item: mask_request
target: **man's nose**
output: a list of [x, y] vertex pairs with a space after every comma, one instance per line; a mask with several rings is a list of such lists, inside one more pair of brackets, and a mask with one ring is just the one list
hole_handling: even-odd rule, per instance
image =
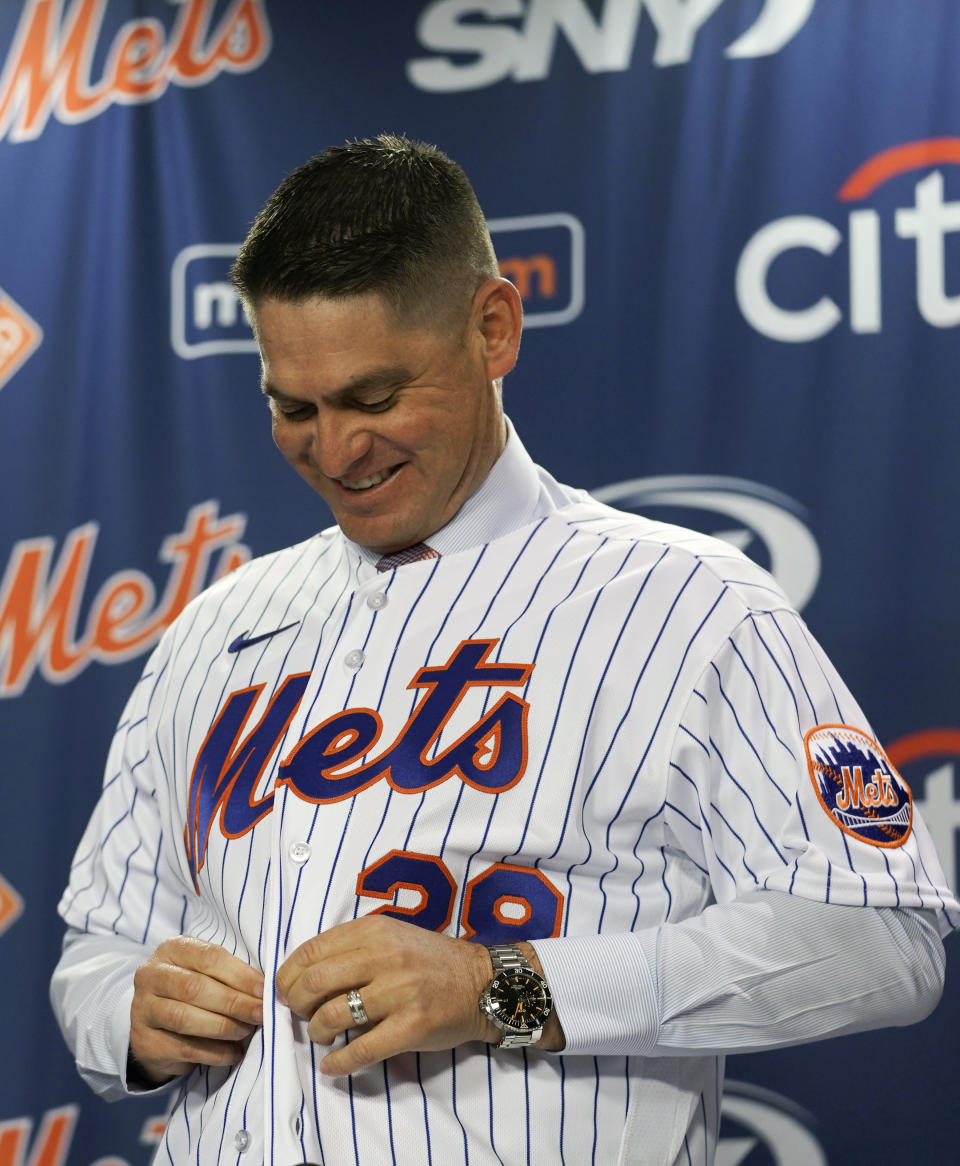
[[324, 475], [331, 478], [341, 478], [347, 475], [371, 449], [372, 437], [362, 416], [354, 415], [339, 409], [319, 409], [314, 419], [314, 454], [316, 463]]

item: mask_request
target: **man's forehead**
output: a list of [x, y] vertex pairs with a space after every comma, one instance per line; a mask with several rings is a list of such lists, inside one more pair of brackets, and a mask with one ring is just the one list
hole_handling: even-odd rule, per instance
[[[396, 363], [377, 366], [347, 377], [328, 393], [332, 397], [348, 396], [395, 386], [411, 379], [413, 372], [409, 364]], [[270, 397], [279, 399], [288, 398], [295, 394], [297, 386], [282, 386], [275, 383], [271, 378], [268, 364], [264, 361], [262, 365], [261, 387], [263, 392]]]

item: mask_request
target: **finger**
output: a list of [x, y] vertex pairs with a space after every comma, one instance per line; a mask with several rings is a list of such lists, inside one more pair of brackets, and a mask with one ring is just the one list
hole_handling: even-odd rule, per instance
[[248, 995], [262, 997], [264, 978], [261, 972], [220, 946], [188, 936], [179, 936], [161, 943], [154, 954], [162, 962], [168, 963], [200, 973]]
[[199, 1037], [220, 1041], [236, 1041], [246, 1039], [256, 1028], [257, 1024], [234, 1018], [224, 1012], [210, 1010], [184, 1001], [153, 995], [136, 997], [131, 1007], [131, 1024], [191, 1037]]
[[279, 1000], [304, 1019], [311, 1019], [321, 1006], [337, 997], [344, 997], [347, 992], [364, 988], [374, 976], [376, 968], [373, 959], [355, 951], [340, 957], [321, 956], [317, 962], [297, 967], [294, 974], [288, 973], [285, 987], [278, 974], [277, 987]]
[[309, 968], [328, 959], [355, 957], [365, 962], [382, 960], [388, 949], [383, 946], [390, 943], [390, 925], [396, 926], [396, 921], [375, 913], [339, 924], [306, 940], [291, 953], [277, 971], [276, 984], [282, 999], [286, 997], [295, 981]]
[[325, 1076], [343, 1076], [357, 1072], [410, 1048], [409, 1035], [405, 1025], [393, 1018], [386, 1018], [325, 1056], [318, 1067]]
[[349, 1029], [366, 1032], [384, 1016], [376, 1004], [376, 992], [368, 985], [361, 995], [361, 1002], [366, 1019], [359, 1022], [355, 1017], [349, 1003], [348, 994], [341, 994], [321, 1005], [311, 1017], [307, 1030], [311, 1040], [318, 1044], [330, 1044], [339, 1035]]
[[140, 1065], [157, 1080], [187, 1073], [196, 1065], [227, 1066], [239, 1063], [244, 1055], [246, 1046], [245, 1042], [232, 1042], [184, 1036], [159, 1030], [146, 1030], [137, 1034], [131, 1029], [131, 1049]]
[[[245, 1025], [260, 1025], [263, 1017], [262, 995], [250, 995], [199, 972], [180, 966], [161, 962], [156, 956], [138, 969], [134, 979], [135, 1003], [147, 1004], [153, 1000], [152, 1011], [161, 1010], [162, 1022], [156, 1026], [180, 1032], [224, 1039], [235, 1039], [247, 1033], [236, 1030], [236, 1022]], [[218, 1020], [232, 1022], [222, 1033], [210, 1030], [210, 1025]], [[168, 1022], [172, 1015], [174, 1023]]]

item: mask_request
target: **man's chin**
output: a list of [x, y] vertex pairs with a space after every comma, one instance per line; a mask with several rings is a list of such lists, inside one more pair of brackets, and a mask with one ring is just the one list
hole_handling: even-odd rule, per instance
[[344, 519], [338, 523], [342, 533], [351, 541], [378, 555], [390, 554], [407, 548], [420, 541], [423, 537], [417, 532], [388, 524]]

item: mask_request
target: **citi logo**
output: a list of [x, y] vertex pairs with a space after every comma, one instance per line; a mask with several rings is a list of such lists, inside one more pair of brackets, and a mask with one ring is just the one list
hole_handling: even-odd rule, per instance
[[[922, 319], [934, 328], [951, 328], [960, 324], [960, 295], [947, 295], [945, 237], [960, 230], [960, 201], [945, 201], [943, 171], [938, 166], [960, 164], [960, 138], [941, 138], [902, 144], [879, 153], [858, 167], [837, 190], [838, 201], [853, 206], [842, 227], [814, 215], [791, 215], [766, 224], [751, 237], [741, 253], [736, 272], [736, 300], [745, 320], [760, 334], [777, 341], [796, 343], [816, 341], [844, 322], [854, 334], [880, 333], [883, 327], [882, 278], [882, 218], [877, 209], [856, 205], [876, 194], [890, 180], [915, 171], [929, 171], [914, 183], [912, 204], [893, 208], [893, 231], [899, 239], [914, 241], [916, 305]], [[786, 270], [810, 278], [809, 252], [830, 257], [846, 242], [848, 294], [844, 305], [825, 294], [801, 306], [786, 303], [789, 282], [781, 277]], [[772, 271], [777, 260], [781, 279]], [[832, 270], [824, 273], [824, 280], [836, 275]]]
[[[581, 313], [585, 300], [585, 233], [581, 221], [571, 214], [560, 212], [488, 220], [488, 225], [499, 257], [500, 272], [517, 286], [524, 303], [524, 328], [555, 326], [569, 323]], [[171, 270], [171, 345], [180, 358], [191, 359], [228, 353], [257, 352], [257, 346], [239, 300], [229, 278], [229, 270], [240, 244], [194, 244], [178, 253]]]
[[[657, 33], [652, 63], [660, 67], [683, 64], [691, 58], [697, 34], [709, 17], [725, 2], [719, 0], [603, 0], [596, 17], [588, 0], [435, 0], [423, 9], [414, 29], [419, 45], [434, 55], [408, 60], [406, 67], [407, 79], [418, 89], [434, 92], [451, 92], [482, 88], [508, 79], [517, 82], [539, 81], [549, 77], [560, 33], [588, 73], [620, 72], [629, 69], [644, 9]], [[766, 0], [753, 22], [724, 51], [729, 58], [759, 57], [776, 53], [800, 31], [812, 12], [816, 0]]]
[[887, 753], [891, 761], [909, 782], [914, 793], [913, 802], [920, 812], [932, 838], [951, 889], [956, 892], [960, 886], [960, 779], [960, 728], [950, 726], [922, 730], [906, 735], [888, 746]]
[[43, 335], [41, 328], [26, 312], [0, 289], [0, 387], [1, 389], [37, 348], [41, 342]]

